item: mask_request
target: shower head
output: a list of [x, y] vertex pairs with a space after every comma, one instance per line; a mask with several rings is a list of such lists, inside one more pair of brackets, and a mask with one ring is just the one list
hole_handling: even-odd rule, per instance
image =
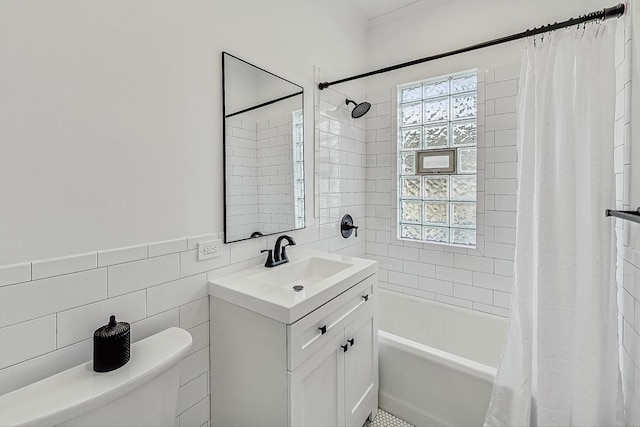
[[368, 102], [363, 102], [358, 104], [358, 103], [352, 100], [348, 99], [347, 98], [345, 102], [348, 106], [352, 102], [355, 106], [351, 113], [352, 118], [356, 119], [361, 117], [365, 115], [369, 110], [371, 108], [371, 104]]

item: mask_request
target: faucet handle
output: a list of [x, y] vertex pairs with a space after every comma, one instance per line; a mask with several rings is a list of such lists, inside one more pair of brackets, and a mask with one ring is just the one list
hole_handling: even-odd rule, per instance
[[265, 263], [265, 267], [273, 267], [274, 262], [273, 259], [273, 250], [271, 249], [264, 249], [266, 250], [261, 250], [261, 253], [268, 252], [268, 255]]

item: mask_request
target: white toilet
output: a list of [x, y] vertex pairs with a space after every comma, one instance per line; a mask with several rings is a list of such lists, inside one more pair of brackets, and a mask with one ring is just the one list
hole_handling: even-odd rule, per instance
[[55, 425], [72, 426], [168, 426], [175, 425], [177, 401], [180, 377], [180, 361], [191, 347], [192, 337], [187, 331], [173, 327], [133, 344], [131, 348], [131, 359], [126, 365], [114, 371], [106, 373], [94, 373], [92, 361], [75, 367], [0, 397], [0, 426], [51, 426]]

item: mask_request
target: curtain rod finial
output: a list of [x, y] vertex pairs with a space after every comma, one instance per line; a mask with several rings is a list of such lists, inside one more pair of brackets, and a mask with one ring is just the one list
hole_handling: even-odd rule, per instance
[[609, 8], [605, 8], [603, 11], [605, 19], [610, 17], [617, 16], [617, 17], [622, 16], [625, 12], [626, 7], [624, 3], [621, 3], [617, 5]]

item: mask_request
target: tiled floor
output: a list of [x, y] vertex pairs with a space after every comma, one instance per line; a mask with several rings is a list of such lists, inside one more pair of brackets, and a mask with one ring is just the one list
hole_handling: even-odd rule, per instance
[[391, 414], [380, 409], [378, 409], [377, 417], [371, 422], [366, 422], [363, 427], [413, 427], [412, 425], [398, 418]]

